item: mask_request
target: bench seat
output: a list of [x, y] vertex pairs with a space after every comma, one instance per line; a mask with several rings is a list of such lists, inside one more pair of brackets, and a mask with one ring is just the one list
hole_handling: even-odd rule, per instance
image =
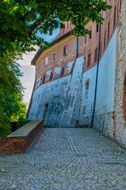
[[1, 138], [0, 141], [0, 154], [11, 154], [20, 153], [24, 153], [29, 150], [28, 149], [32, 147], [40, 135], [43, 131], [44, 129], [43, 124], [41, 120], [36, 120], [38, 121], [32, 121], [26, 124], [14, 132], [9, 135], [5, 138]]

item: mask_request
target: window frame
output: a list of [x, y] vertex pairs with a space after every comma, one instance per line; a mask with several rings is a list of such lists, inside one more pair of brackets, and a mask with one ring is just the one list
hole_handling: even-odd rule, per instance
[[68, 54], [68, 48], [66, 44], [63, 48], [63, 56], [67, 56]]

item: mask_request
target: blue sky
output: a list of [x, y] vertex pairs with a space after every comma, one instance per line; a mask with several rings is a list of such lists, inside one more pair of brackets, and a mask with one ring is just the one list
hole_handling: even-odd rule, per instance
[[[32, 52], [30, 53], [24, 54], [23, 56], [23, 60], [19, 60], [18, 63], [19, 63], [21, 67], [21, 71], [23, 72], [23, 77], [21, 77], [21, 81], [24, 88], [25, 88], [24, 93], [24, 100], [28, 105], [31, 97], [31, 95], [33, 88], [33, 86], [35, 78], [35, 67], [33, 66], [31, 66], [31, 61], [34, 56], [36, 52]], [[53, 32], [52, 36], [48, 35], [43, 35], [43, 36], [46, 41], [52, 41], [55, 36], [59, 33], [59, 29], [58, 29]], [[38, 50], [39, 48], [37, 47], [36, 49]]]

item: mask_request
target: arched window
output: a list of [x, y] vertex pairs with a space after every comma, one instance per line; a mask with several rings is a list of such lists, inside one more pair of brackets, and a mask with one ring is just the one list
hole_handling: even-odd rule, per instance
[[92, 37], [92, 31], [89, 31], [89, 39], [93, 38]]
[[96, 24], [96, 32], [99, 32], [99, 24]]
[[52, 80], [53, 78], [53, 71], [51, 71], [49, 80]]
[[68, 55], [68, 51], [67, 46], [64, 46], [63, 49], [63, 56], [67, 56]]
[[106, 32], [105, 30], [104, 37], [104, 48], [106, 48]]
[[48, 57], [46, 57], [45, 59], [45, 63], [47, 66], [48, 62]]
[[110, 37], [110, 21], [108, 24], [108, 41]]
[[97, 62], [98, 60], [98, 48], [96, 48], [95, 51], [94, 62]]
[[57, 60], [56, 59], [56, 55], [57, 54], [53, 53], [53, 61]]
[[91, 52], [88, 56], [87, 66], [88, 68], [91, 64]]

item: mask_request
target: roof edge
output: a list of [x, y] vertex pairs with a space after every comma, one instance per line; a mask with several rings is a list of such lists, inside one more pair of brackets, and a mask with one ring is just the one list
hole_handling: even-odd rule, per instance
[[42, 48], [44, 49], [41, 48], [39, 49], [33, 58], [31, 62], [31, 65], [35, 65], [35, 63], [38, 58], [42, 52], [55, 44], [61, 40], [72, 34], [72, 31], [69, 31], [69, 32], [58, 38], [51, 42], [47, 48]]

